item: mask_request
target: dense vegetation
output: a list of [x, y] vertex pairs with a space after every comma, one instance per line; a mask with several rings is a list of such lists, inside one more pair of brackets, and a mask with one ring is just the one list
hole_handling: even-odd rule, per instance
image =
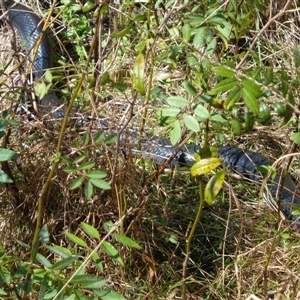
[[[257, 151], [275, 161], [285, 152], [291, 155], [282, 158], [284, 168], [297, 179], [297, 146], [300, 142], [298, 130], [300, 80], [299, 15], [296, 1], [229, 0], [193, 1], [107, 1], [63, 1], [43, 2], [43, 8], [34, 6], [35, 11], [43, 16], [51, 37], [54, 53], [54, 67], [32, 86], [25, 77], [13, 71], [16, 59], [7, 60], [7, 49], [1, 51], [1, 97], [3, 105], [0, 126], [2, 171], [0, 175], [1, 195], [0, 296], [6, 299], [266, 299], [299, 299], [299, 237], [278, 214], [263, 205], [259, 184], [226, 176], [216, 161], [212, 161], [209, 172], [186, 168], [157, 167], [152, 162], [135, 157], [130, 148], [118, 143], [118, 132], [131, 130], [143, 137], [147, 133], [170, 140], [174, 144], [185, 142], [203, 147], [229, 144]], [[15, 111], [25, 92], [32, 91], [39, 97], [52, 89], [71, 112], [64, 120], [49, 121], [41, 116], [21, 116]], [[213, 176], [221, 193], [207, 194], [207, 183]], [[81, 127], [73, 119], [89, 113], [90, 122]], [[96, 126], [99, 118], [109, 125], [104, 129]]]

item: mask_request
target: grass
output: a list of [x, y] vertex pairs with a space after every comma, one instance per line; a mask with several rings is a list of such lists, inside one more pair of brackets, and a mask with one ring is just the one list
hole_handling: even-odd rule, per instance
[[[98, 252], [103, 268], [102, 272], [89, 259], [84, 272], [108, 279], [106, 288], [114, 290], [128, 299], [239, 299], [299, 299], [299, 234], [291, 229], [286, 222], [278, 221], [277, 214], [265, 206], [259, 198], [259, 185], [228, 176], [224, 188], [213, 207], [205, 207], [193, 238], [186, 279], [182, 276], [186, 254], [186, 240], [199, 206], [199, 180], [191, 177], [188, 168], [168, 170], [157, 176], [157, 167], [151, 162], [135, 158], [129, 150], [103, 139], [96, 140], [95, 134], [99, 130], [94, 122], [77, 131], [71, 126], [65, 130], [61, 151], [64, 160], [59, 163], [44, 200], [43, 223], [48, 225], [51, 245], [61, 246], [80, 256], [80, 260], [60, 271], [53, 284], [59, 289], [95, 248], [105, 239], [109, 222], [117, 222], [117, 232], [131, 238], [141, 245], [143, 249], [136, 249], [117, 242], [111, 233], [106, 239], [114, 246], [124, 262], [123, 267], [101, 248]], [[53, 37], [57, 63], [53, 71], [53, 87], [60, 98], [67, 104], [83, 73], [87, 74], [74, 101], [92, 117], [106, 117], [112, 132], [127, 128], [168, 138], [172, 128], [158, 125], [159, 108], [168, 106], [165, 98], [173, 95], [184, 96], [193, 104], [198, 95], [210, 92], [221, 79], [210, 68], [242, 58], [247, 48], [229, 39], [229, 47], [225, 49], [220, 37], [214, 53], [204, 53], [196, 49], [192, 37], [188, 42], [182, 38], [182, 25], [177, 20], [186, 20], [192, 16], [197, 3], [190, 3], [186, 9], [176, 11], [174, 3], [169, 10], [162, 5], [149, 9], [140, 3], [138, 8], [126, 1], [118, 6], [101, 6], [102, 12], [94, 19], [93, 12], [84, 14], [73, 5], [63, 7], [63, 12], [53, 29], [59, 33]], [[30, 253], [38, 210], [38, 200], [56, 156], [56, 146], [60, 131], [60, 123], [52, 126], [40, 120], [30, 121], [24, 117], [16, 116], [20, 126], [10, 128], [12, 132], [6, 146], [19, 154], [17, 160], [8, 163], [15, 179], [19, 199], [10, 185], [2, 185], [0, 192], [0, 224], [2, 245], [0, 259], [12, 274], [11, 285], [22, 287], [24, 273], [17, 277], [21, 265], [30, 266]], [[206, 132], [211, 144], [218, 145], [220, 140], [229, 145], [236, 145], [259, 152], [273, 160], [290, 147], [288, 136], [298, 122], [295, 114], [287, 127], [279, 128], [282, 120], [271, 107], [275, 100], [285, 105], [287, 96], [280, 80], [280, 72], [286, 71], [290, 88], [296, 101], [298, 95], [297, 76], [292, 50], [299, 39], [298, 10], [286, 14], [290, 19], [277, 19], [270, 31], [265, 30], [240, 72], [259, 82], [253, 71], [274, 69], [274, 79], [271, 85], [260, 83], [273, 92], [272, 96], [258, 98], [270, 107], [272, 118], [269, 124], [262, 125], [257, 120], [251, 133], [245, 133], [244, 115], [248, 112], [243, 101], [236, 104], [237, 110], [220, 110], [207, 104], [212, 113], [219, 113], [230, 121], [224, 123], [210, 122], [207, 130], [207, 123], [201, 122], [201, 131], [189, 142], [203, 144]], [[88, 200], [86, 191], [87, 171], [81, 168], [68, 173], [63, 170], [70, 165], [79, 167], [82, 162], [95, 162], [93, 169], [105, 171], [108, 175], [105, 180], [111, 184], [111, 190], [102, 190], [94, 187], [92, 195]], [[138, 92], [141, 88], [139, 78], [134, 79], [132, 74], [138, 53], [145, 53], [146, 65], [145, 89], [152, 88], [151, 96], [141, 97]], [[1, 88], [4, 108], [10, 107], [12, 101], [5, 94], [11, 81], [23, 81], [5, 70]], [[239, 117], [243, 131], [242, 136], [234, 136], [230, 122], [231, 116], [236, 113]], [[47, 249], [46, 245], [40, 243], [39, 252], [54, 264], [61, 258]], [[81, 222], [88, 223], [100, 232], [100, 240], [92, 238], [81, 227]], [[70, 232], [86, 241], [89, 247], [82, 247], [66, 238], [64, 232]], [[37, 299], [42, 284], [37, 279], [27, 299]], [[9, 299], [16, 298], [15, 290], [2, 279], [0, 287], [9, 292]], [[78, 176], [83, 176], [85, 181], [79, 188], [70, 190], [70, 186]], [[184, 86], [184, 82], [190, 82], [197, 90], [197, 96], [191, 96]], [[153, 70], [153, 76], [169, 73], [165, 81], [154, 81], [152, 87], [150, 77]], [[1, 36], [1, 61], [5, 61], [6, 55], [2, 46], [7, 47], [7, 37]], [[205, 0], [198, 10], [204, 15], [205, 9], [217, 9]], [[91, 291], [78, 288], [84, 294], [76, 298], [97, 296]], [[255, 38], [250, 25], [244, 40]], [[297, 157], [290, 171], [297, 178]], [[259, 14], [261, 27], [269, 15]], [[134, 27], [122, 35], [130, 21], [134, 22]], [[77, 13], [78, 21], [71, 24], [69, 18]], [[35, 261], [35, 267], [44, 269], [44, 265]], [[225, 101], [228, 94], [220, 93], [219, 97]], [[187, 288], [185, 296], [182, 286], [184, 280]], [[92, 60], [87, 60], [88, 52], [93, 53]], [[229, 15], [231, 0], [230, 6], [222, 12]], [[188, 114], [191, 108], [186, 106], [184, 113]], [[245, 5], [241, 5], [241, 11], [246, 12]], [[196, 57], [196, 65], [190, 62]], [[98, 38], [91, 42], [98, 32]], [[18, 97], [15, 91], [13, 99]]]

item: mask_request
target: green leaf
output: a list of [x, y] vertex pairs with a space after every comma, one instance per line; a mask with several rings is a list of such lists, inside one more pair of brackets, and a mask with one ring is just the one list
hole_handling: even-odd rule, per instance
[[215, 174], [214, 175], [209, 181], [206, 186], [205, 189], [204, 196], [205, 194], [205, 200], [208, 205], [213, 205], [217, 196], [223, 185], [223, 184], [225, 177], [225, 171], [223, 170], [221, 170]]
[[225, 103], [225, 107], [227, 110], [231, 108], [235, 103], [241, 99], [242, 93], [242, 88], [238, 86], [236, 86], [230, 91], [226, 99]]
[[45, 80], [49, 83], [52, 83], [53, 78], [52, 74], [50, 70], [47, 70], [44, 75]]
[[12, 278], [11, 271], [7, 269], [4, 265], [1, 265], [0, 268], [0, 277], [2, 282], [1, 286], [4, 283], [8, 285], [10, 285], [12, 281]]
[[118, 138], [118, 135], [115, 133], [111, 133], [113, 134], [109, 134], [105, 139], [105, 144], [108, 145], [112, 144], [116, 142]]
[[95, 2], [90, 0], [89, 0], [85, 3], [84, 4], [82, 8], [83, 13], [86, 13], [91, 11], [95, 6]]
[[43, 225], [39, 233], [40, 238], [42, 243], [44, 244], [48, 244], [50, 241], [50, 235], [49, 233], [47, 224], [46, 224], [44, 225]]
[[266, 86], [273, 82], [274, 78], [274, 67], [272, 66], [268, 68], [265, 76], [264, 81], [265, 86]]
[[182, 37], [184, 41], [189, 42], [189, 41], [191, 37], [191, 26], [188, 24], [184, 24], [182, 28]]
[[243, 87], [242, 92], [243, 98], [246, 105], [253, 114], [258, 115], [259, 115], [259, 110], [260, 106], [259, 103], [255, 97], [250, 93], [252, 92], [248, 90], [244, 88]]
[[67, 258], [66, 258], [54, 264], [51, 268], [51, 270], [55, 271], [62, 270], [68, 268], [71, 264], [79, 259], [79, 256], [72, 256]]
[[210, 118], [210, 120], [215, 122], [222, 123], [228, 123], [228, 120], [224, 118], [224, 116], [220, 114], [213, 114]]
[[85, 134], [84, 132], [83, 141], [83, 145], [86, 146], [87, 146], [90, 140], [90, 136], [88, 132], [86, 132]]
[[110, 190], [111, 188], [111, 187], [108, 183], [103, 180], [99, 179], [90, 179], [90, 182], [95, 186], [101, 189], [106, 190]]
[[181, 136], [181, 125], [179, 121], [180, 120], [176, 120], [173, 124], [173, 127], [170, 133], [170, 140], [173, 145], [175, 145], [179, 140]]
[[52, 299], [57, 295], [58, 291], [56, 288], [53, 288], [43, 296], [43, 300], [50, 300]]
[[86, 200], [90, 200], [93, 194], [93, 186], [91, 182], [90, 181], [89, 179], [85, 184], [84, 188], [84, 192]]
[[77, 169], [78, 168], [71, 166], [69, 166], [63, 169], [63, 171], [67, 173], [71, 173], [76, 171]]
[[96, 252], [93, 252], [92, 255], [92, 260], [94, 264], [98, 269], [101, 272], [103, 272], [104, 268], [103, 269], [103, 265], [99, 256]]
[[93, 238], [98, 239], [100, 238], [100, 235], [97, 229], [90, 225], [84, 222], [79, 223], [81, 224], [82, 228], [86, 234]]
[[171, 107], [165, 107], [167, 108], [163, 108], [159, 111], [161, 111], [161, 116], [166, 117], [175, 117], [180, 113], [180, 109], [179, 108]]
[[129, 246], [131, 248], [142, 249], [142, 247], [137, 243], [130, 238], [126, 236], [119, 234], [113, 234], [113, 236], [116, 240], [124, 245]]
[[95, 163], [94, 161], [87, 161], [89, 162], [85, 162], [78, 167], [78, 169], [83, 170], [90, 169], [94, 167]]
[[72, 284], [77, 284], [82, 286], [82, 288], [91, 289], [99, 289], [103, 287], [107, 282], [107, 279], [101, 279], [99, 278], [95, 275], [90, 275], [85, 274], [81, 275], [75, 275], [70, 282]]
[[144, 72], [145, 68], [145, 59], [143, 54], [141, 52], [137, 57], [134, 63], [133, 68], [133, 84], [135, 88], [142, 96], [145, 95], [144, 76], [145, 76]]
[[185, 115], [183, 117], [185, 125], [191, 130], [195, 132], [199, 132], [200, 131], [200, 127], [198, 122], [194, 117]]
[[73, 234], [68, 232], [64, 232], [65, 235], [72, 241], [76, 244], [82, 247], [87, 247], [87, 246], [86, 242], [82, 239]]
[[226, 78], [217, 84], [212, 90], [208, 91], [207, 95], [215, 95], [221, 92], [229, 91], [230, 90], [237, 86], [238, 82], [238, 80], [234, 78]]
[[289, 80], [290, 82], [289, 75], [284, 71], [282, 71], [281, 74], [281, 78], [279, 79], [279, 83], [280, 81], [282, 86], [281, 90], [283, 94], [283, 95], [285, 98], [289, 90]]
[[54, 245], [56, 246], [50, 246], [46, 245], [45, 247], [50, 251], [64, 258], [66, 258], [72, 256], [72, 254], [67, 248], [60, 246]]
[[11, 160], [17, 157], [17, 153], [14, 151], [8, 149], [0, 148], [0, 161], [6, 161]]
[[235, 135], [239, 136], [240, 134], [241, 136], [242, 130], [241, 124], [239, 119], [235, 117], [232, 117], [231, 122], [231, 127], [234, 134]]
[[103, 130], [98, 131], [95, 135], [94, 138], [95, 143], [99, 143], [103, 141], [105, 138], [105, 134]]
[[92, 170], [94, 171], [90, 171], [86, 173], [86, 176], [92, 179], [102, 179], [107, 177], [107, 173], [103, 171], [99, 170]]
[[[0, 289], [0, 295], [4, 295], [2, 296], [8, 295], [1, 287]], [[124, 299], [126, 299], [125, 297]]]
[[203, 105], [198, 104], [193, 108], [195, 115], [196, 113], [196, 116], [200, 117], [202, 121], [204, 121], [210, 118], [211, 114], [210, 113]]
[[70, 190], [73, 190], [77, 188], [83, 183], [84, 179], [84, 177], [83, 176], [79, 176], [73, 180], [70, 185]]
[[216, 74], [223, 77], [231, 77], [235, 76], [235, 71], [233, 71], [233, 70], [223, 66], [217, 66], [212, 68], [212, 71]]
[[206, 41], [208, 37], [210, 34], [210, 32], [207, 26], [205, 25], [200, 27], [196, 30], [196, 32], [193, 41], [193, 43], [194, 47], [198, 49], [204, 46], [206, 46]]
[[125, 28], [121, 31], [117, 32], [113, 32], [112, 35], [113, 38], [119, 38], [124, 36], [128, 34], [128, 32], [129, 34], [132, 28], [134, 23], [131, 20], [126, 28]]
[[206, 174], [211, 171], [215, 169], [220, 166], [222, 162], [220, 158], [215, 158], [214, 157], [210, 158], [202, 159], [194, 164], [191, 168], [191, 175], [195, 177], [201, 175]]
[[100, 297], [101, 300], [126, 300], [126, 298], [115, 292], [110, 290], [96, 290], [94, 291], [93, 291], [96, 295]]
[[3, 183], [13, 183], [13, 180], [4, 172], [0, 169], [0, 182]]
[[260, 85], [259, 85], [252, 80], [246, 79], [244, 79], [240, 82], [242, 82], [242, 86], [252, 94], [255, 98], [259, 98], [261, 96], [261, 92]]
[[36, 96], [40, 99], [42, 99], [48, 94], [49, 88], [44, 81], [37, 81], [34, 85], [34, 91]]
[[179, 96], [172, 96], [167, 98], [166, 97], [166, 101], [170, 106], [179, 107], [183, 107], [188, 105], [189, 103], [189, 101], [183, 97]]
[[45, 257], [42, 255], [43, 254], [37, 253], [36, 257], [37, 261], [47, 268], [51, 268], [53, 266], [51, 262]]
[[197, 95], [197, 91], [196, 89], [191, 82], [189, 82], [185, 81], [184, 83], [183, 81], [183, 86], [189, 95], [194, 97], [195, 96]]
[[79, 156], [75, 158], [73, 162], [75, 163], [73, 164], [77, 164], [83, 161], [86, 157], [85, 155], [79, 155]]
[[290, 138], [292, 141], [299, 145], [300, 143], [300, 132], [298, 132], [293, 134], [292, 134]]
[[296, 69], [299, 69], [300, 67], [300, 52], [299, 47], [295, 46], [297, 47], [294, 47], [293, 52], [294, 57], [294, 61]]
[[110, 243], [106, 241], [103, 241], [101, 246], [102, 246], [103, 251], [112, 259], [119, 263], [120, 265], [124, 266], [124, 263], [118, 252], [114, 246]]
[[114, 230], [116, 229], [114, 228], [116, 228], [114, 223], [110, 221], [106, 222], [105, 222], [103, 226], [104, 226], [105, 231], [108, 233]]

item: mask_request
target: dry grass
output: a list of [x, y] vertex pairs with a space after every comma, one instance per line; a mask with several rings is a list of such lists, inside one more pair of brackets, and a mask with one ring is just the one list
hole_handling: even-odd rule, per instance
[[[130, 211], [120, 228], [143, 246], [143, 251], [131, 251], [125, 248], [119, 248], [127, 266], [121, 271], [103, 255], [104, 275], [114, 288], [131, 299], [181, 299], [180, 284], [182, 277], [182, 265], [185, 255], [185, 240], [198, 207], [197, 181], [191, 179], [187, 170], [176, 170], [172, 173], [166, 173], [154, 180], [155, 167], [132, 160], [129, 152], [125, 158], [120, 150], [104, 144], [95, 145], [91, 142], [85, 147], [82, 143], [82, 134], [68, 130], [65, 135], [62, 154], [70, 159], [89, 148], [89, 158], [95, 162], [98, 169], [105, 170], [113, 179], [112, 190], [108, 192], [97, 191], [90, 201], [85, 200], [83, 190], [70, 191], [68, 187], [73, 177], [63, 171], [63, 163], [58, 169], [46, 202], [44, 222], [48, 224], [53, 243], [72, 248], [62, 233], [67, 231], [82, 235], [78, 228], [82, 221], [91, 224], [104, 234], [103, 224], [108, 221], [115, 222]], [[259, 187], [228, 177], [228, 185], [215, 207], [205, 209], [194, 238], [187, 279], [188, 299], [300, 299], [299, 288], [300, 245], [298, 233], [291, 230], [285, 222], [280, 222], [277, 231], [277, 215], [264, 206], [258, 198]], [[16, 238], [30, 245], [35, 222], [38, 197], [47, 177], [56, 145], [59, 128], [49, 128], [41, 122], [30, 122], [21, 118], [19, 127], [11, 134], [9, 147], [19, 153], [18, 159], [10, 165], [15, 175], [22, 203], [17, 203], [7, 188], [2, 186], [0, 191], [1, 219], [1, 229], [0, 238], [12, 255], [28, 260], [28, 254], [16, 242]], [[141, 123], [140, 118], [147, 106], [131, 92], [123, 93], [114, 91], [105, 91], [113, 100], [93, 103], [91, 111], [117, 121], [121, 127], [130, 121], [129, 126], [136, 128]], [[271, 158], [276, 158], [287, 149], [289, 128], [280, 129], [275, 125], [268, 127], [257, 127], [254, 133], [233, 140], [228, 137], [227, 144], [235, 144], [258, 151]], [[290, 69], [291, 50], [299, 39], [298, 24], [288, 21], [289, 30], [286, 23], [277, 23], [274, 35], [266, 34], [262, 40], [271, 59], [279, 66], [284, 62]], [[120, 75], [124, 67], [131, 64], [129, 57], [125, 61], [116, 59], [111, 65], [111, 73]], [[7, 35], [1, 34], [0, 39], [0, 61], [7, 61]], [[180, 78], [165, 84], [165, 94], [179, 93]], [[163, 129], [155, 128], [150, 105], [150, 119], [147, 125], [149, 131], [160, 134]], [[9, 75], [0, 89], [6, 90], [17, 75]], [[82, 98], [94, 97], [88, 89]], [[276, 52], [271, 47], [275, 41], [280, 51]], [[292, 168], [293, 173], [297, 176], [299, 172]]]

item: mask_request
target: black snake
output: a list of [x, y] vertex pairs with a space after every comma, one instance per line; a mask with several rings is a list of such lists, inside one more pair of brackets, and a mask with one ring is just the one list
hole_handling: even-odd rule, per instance
[[[32, 67], [35, 77], [42, 77], [45, 70], [49, 69], [52, 65], [52, 49], [47, 32], [43, 32], [43, 28], [44, 24], [41, 18], [35, 14], [32, 10], [23, 4], [17, 3], [12, 0], [5, 1], [8, 11], [8, 20], [14, 29], [16, 29], [21, 37], [25, 42], [24, 48], [29, 54], [30, 59], [33, 55], [33, 50], [39, 37], [43, 33], [41, 41], [38, 47], [34, 58]], [[262, 182], [262, 174], [257, 170], [257, 166], [268, 165], [269, 162], [267, 158], [255, 152], [234, 147], [226, 146], [221, 146], [219, 149], [219, 155], [223, 162], [223, 164], [236, 172], [252, 180]], [[277, 190], [280, 190], [281, 198], [279, 206], [281, 211], [287, 220], [293, 221], [295, 227], [300, 231], [300, 212], [292, 213], [300, 203], [300, 195], [297, 194], [295, 185], [289, 175], [284, 178], [281, 189], [281, 178], [279, 174], [272, 182], [269, 179], [264, 193], [264, 197], [274, 198], [278, 200]], [[155, 136], [148, 135], [147, 138], [141, 140], [141, 152], [144, 158], [153, 160], [156, 164], [161, 165], [175, 152], [176, 146], [171, 145], [169, 141]], [[200, 147], [188, 145], [179, 150], [170, 164], [173, 166], [180, 165], [190, 166], [195, 163], [194, 154]], [[137, 143], [138, 135], [132, 133], [129, 137], [132, 143]], [[49, 105], [47, 96], [40, 101], [40, 106]], [[57, 117], [64, 113], [60, 110], [53, 117]], [[120, 143], [124, 142], [125, 137], [120, 135]], [[52, 107], [58, 105], [57, 101], [53, 101]], [[266, 203], [273, 202], [269, 198]], [[2, 17], [4, 20], [5, 13]], [[275, 208], [277, 204], [275, 201]]]

